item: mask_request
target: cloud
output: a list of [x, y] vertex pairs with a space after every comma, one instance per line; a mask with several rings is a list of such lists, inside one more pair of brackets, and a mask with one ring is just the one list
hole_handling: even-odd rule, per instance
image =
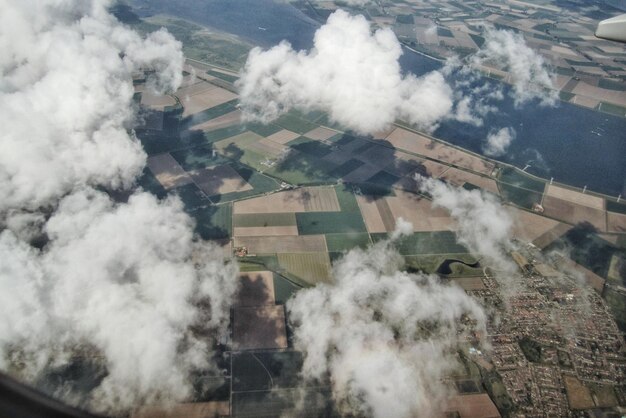
[[[402, 258], [393, 248], [391, 242], [381, 242], [365, 250], [355, 249], [349, 252], [333, 266], [333, 282], [302, 290], [288, 301], [287, 307], [294, 332], [294, 347], [304, 353], [303, 375], [305, 379], [315, 381], [330, 377], [333, 396], [341, 412], [345, 414], [391, 417], [438, 416], [451, 389], [441, 380], [457, 366], [454, 350], [470, 329], [485, 330], [485, 316], [479, 305], [459, 287], [446, 285], [433, 276], [415, 275], [401, 271]], [[468, 318], [473, 321], [474, 326], [465, 327]]]
[[133, 117], [130, 106], [134, 92], [131, 77], [132, 72], [139, 69], [154, 69], [149, 82], [154, 89], [161, 91], [176, 89], [182, 80], [182, 45], [163, 29], [143, 39], [135, 32], [119, 24], [106, 11], [107, 1], [47, 1], [35, 7], [28, 2], [3, 0], [0, 30], [0, 44], [2, 52], [0, 59], [0, 124], [3, 128], [0, 151], [0, 213], [13, 208], [28, 208], [33, 210], [52, 202], [79, 185], [100, 185], [113, 188], [130, 186], [145, 164], [145, 154], [137, 140], [128, 134]]
[[[9, 355], [31, 358], [29, 374], [35, 375], [50, 363], [71, 354], [76, 347], [85, 346], [96, 354], [103, 355], [108, 374], [88, 399], [89, 405], [96, 410], [124, 411], [138, 404], [183, 399], [190, 395], [189, 373], [195, 369], [210, 368], [208, 361], [211, 355], [210, 338], [201, 338], [192, 331], [192, 327], [219, 333], [228, 322], [228, 308], [236, 287], [233, 277], [236, 267], [223, 264], [220, 251], [211, 244], [193, 241], [192, 220], [184, 213], [179, 198], [170, 198], [160, 203], [149, 193], [138, 193], [131, 196], [127, 204], [114, 204], [105, 194], [91, 190], [75, 192], [62, 200], [58, 209], [44, 227], [51, 242], [40, 253], [17, 239], [9, 230], [0, 234], [0, 257], [11, 262], [0, 269], [0, 323], [0, 357], [5, 364]], [[197, 309], [203, 303], [208, 309]]]
[[558, 97], [553, 82], [553, 78], [547, 67], [543, 58], [527, 45], [523, 37], [511, 31], [499, 30], [487, 27], [484, 34], [485, 42], [478, 52], [470, 58], [470, 63], [475, 66], [490, 64], [502, 68], [510, 74], [510, 81], [513, 85], [513, 97], [517, 106], [535, 99], [539, 99], [543, 105], [554, 105]]
[[183, 58], [180, 43], [163, 29], [144, 38], [116, 21], [107, 11], [110, 1], [49, 0], [38, 3], [0, 0], [0, 123], [3, 127], [0, 137], [0, 368], [32, 383], [84, 356], [96, 362], [106, 370], [98, 386], [81, 398], [80, 393], [66, 393], [64, 383], [52, 391], [100, 412], [123, 414], [143, 404], [185, 400], [191, 393], [190, 372], [213, 369], [210, 359], [217, 339], [226, 335], [231, 298], [236, 290], [236, 265], [223, 261], [221, 249], [194, 236], [194, 224], [177, 197], [159, 201], [150, 194], [135, 190], [126, 203], [115, 203], [104, 193], [95, 189], [132, 188], [147, 159], [139, 141], [130, 133], [134, 122], [132, 72], [147, 70], [149, 87], [158, 92], [177, 89], [181, 82]]
[[380, 29], [372, 33], [368, 21], [362, 16], [352, 16], [339, 9], [329, 17], [327, 22], [315, 33], [314, 46], [310, 51], [294, 51], [286, 41], [266, 51], [256, 48], [251, 51], [237, 85], [239, 89], [242, 109], [247, 120], [272, 121], [292, 108], [306, 111], [321, 110], [327, 112], [332, 120], [349, 129], [362, 133], [369, 133], [381, 130], [398, 119], [403, 119], [424, 129], [433, 129], [439, 121], [452, 111], [453, 103], [452, 91], [442, 73], [435, 71], [418, 78], [411, 74], [402, 75], [398, 60], [402, 52], [401, 46], [391, 29]]
[[449, 185], [436, 179], [421, 177], [417, 179], [420, 183], [420, 189], [431, 196], [434, 205], [445, 208], [458, 223], [457, 238], [460, 243], [468, 248], [472, 253], [483, 257], [484, 263], [505, 273], [513, 273], [516, 269], [507, 254], [513, 247], [510, 237], [513, 220], [504, 207], [491, 195], [478, 190], [467, 190]]
[[495, 157], [504, 155], [512, 142], [515, 139], [516, 133], [514, 129], [509, 127], [499, 129], [498, 131], [493, 130], [489, 133], [487, 137], [486, 142], [483, 146], [483, 151], [486, 155]]

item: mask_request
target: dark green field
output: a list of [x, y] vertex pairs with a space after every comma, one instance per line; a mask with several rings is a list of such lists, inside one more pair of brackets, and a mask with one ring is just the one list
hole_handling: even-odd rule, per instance
[[294, 213], [261, 213], [259, 214], [235, 214], [233, 220], [235, 227], [259, 227], [282, 226], [291, 226], [296, 225], [296, 219]]
[[545, 182], [537, 180], [523, 174], [519, 170], [505, 166], [501, 171], [498, 178], [498, 185], [500, 192], [504, 199], [513, 203], [521, 207], [531, 209], [535, 203], [541, 202], [545, 187]]
[[351, 233], [341, 234], [335, 233], [325, 234], [328, 250], [330, 252], [337, 252], [339, 253], [350, 250], [356, 247], [365, 248], [371, 244], [371, 241], [368, 233], [365, 232], [361, 233]]
[[367, 232], [365, 225], [361, 216], [356, 216], [352, 213], [346, 212], [308, 212], [306, 213], [297, 213], [296, 216], [299, 234], [304, 235], [316, 234], [351, 233]]
[[[417, 232], [409, 236], [399, 239], [395, 244], [400, 254], [405, 255], [440, 254], [464, 254], [469, 252], [464, 246], [457, 243], [455, 233], [451, 231], [440, 231], [438, 232]], [[388, 239], [388, 233], [376, 233], [371, 235], [373, 241], [376, 242], [381, 240]]]
[[190, 214], [196, 221], [196, 231], [204, 240], [215, 239], [221, 239], [230, 238], [232, 232], [231, 228], [232, 222], [232, 204], [225, 204], [227, 205], [213, 206], [209, 206], [191, 211]]

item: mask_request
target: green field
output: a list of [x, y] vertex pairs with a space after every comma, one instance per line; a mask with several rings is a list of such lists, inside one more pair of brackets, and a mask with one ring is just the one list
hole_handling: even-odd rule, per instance
[[211, 70], [207, 70], [206, 72], [207, 74], [221, 79], [230, 83], [234, 83], [239, 78], [236, 76], [227, 74], [217, 71]]
[[311, 285], [321, 282], [326, 282], [330, 281], [330, 260], [327, 253], [318, 252], [320, 253], [283, 253], [277, 254], [278, 262], [282, 270], [293, 275]]
[[232, 204], [227, 204], [225, 205], [215, 206], [213, 205], [191, 211], [190, 214], [196, 221], [196, 231], [204, 240], [215, 239], [221, 239], [230, 238], [232, 232], [231, 228], [232, 222]]
[[365, 232], [361, 233], [348, 233], [344, 234], [332, 233], [325, 235], [328, 249], [329, 252], [337, 252], [339, 253], [350, 250], [356, 247], [365, 248], [371, 244], [371, 240], [368, 233]]
[[285, 114], [280, 117], [275, 121], [273, 123], [285, 129], [301, 134], [308, 132], [318, 127], [318, 125], [311, 122], [296, 114], [297, 113], [292, 111], [286, 114]]
[[347, 212], [307, 212], [303, 213], [297, 213], [296, 216], [299, 234], [303, 235], [320, 234], [347, 233], [352, 233], [367, 232], [364, 222], [361, 216], [357, 216], [353, 213]]
[[213, 156], [213, 149], [212, 145], [204, 145], [202, 146], [175, 151], [170, 152], [171, 156], [178, 162], [185, 171], [190, 171], [225, 163], [229, 161], [219, 155]]
[[498, 177], [498, 185], [500, 192], [504, 199], [509, 201], [521, 207], [532, 209], [533, 205], [541, 202], [545, 187], [545, 182], [534, 179], [521, 173], [521, 171], [510, 167], [504, 167], [501, 171]]
[[[451, 231], [439, 231], [437, 232], [417, 232], [409, 236], [401, 238], [394, 244], [402, 256], [403, 255], [442, 254], [446, 255], [451, 254], [464, 254], [469, 252], [464, 246], [457, 243], [455, 233]], [[388, 233], [375, 233], [371, 235], [373, 241], [376, 242], [381, 240], [388, 239]]]
[[285, 304], [289, 298], [299, 290], [303, 288], [302, 287], [287, 279], [275, 273], [274, 274], [273, 282], [274, 284], [274, 292], [275, 300], [276, 304]]
[[336, 167], [336, 165], [307, 154], [295, 152], [274, 166], [266, 170], [265, 172], [288, 183], [298, 185], [317, 185], [334, 183], [336, 179], [330, 174]]
[[345, 176], [356, 169], [360, 167], [364, 164], [361, 160], [352, 159], [347, 161], [330, 172], [331, 175], [335, 177], [340, 178]]
[[321, 142], [314, 140], [309, 139], [305, 137], [300, 137], [291, 141], [287, 144], [292, 148], [298, 151], [318, 158], [322, 158], [327, 155], [332, 151], [331, 147]]
[[335, 186], [335, 190], [340, 207], [342, 212], [347, 212], [358, 213], [361, 217], [359, 207], [355, 196], [350, 186], [343, 185], [339, 185]]

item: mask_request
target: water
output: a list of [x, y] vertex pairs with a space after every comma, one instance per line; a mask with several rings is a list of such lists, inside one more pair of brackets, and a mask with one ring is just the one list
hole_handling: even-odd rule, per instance
[[[611, 195], [626, 194], [626, 119], [597, 112], [562, 102], [555, 108], [541, 107], [535, 102], [516, 109], [512, 99], [508, 97], [497, 105], [500, 112], [487, 116], [483, 128], [455, 122], [444, 122], [433, 135], [448, 142], [481, 154], [481, 147], [490, 130], [513, 126], [518, 135], [506, 154], [498, 160], [523, 168], [529, 163], [528, 172], [547, 178], [554, 177], [555, 181], [604, 193]], [[237, 35], [265, 48], [272, 46], [286, 38], [295, 49], [307, 49], [311, 47], [314, 33], [319, 26], [317, 22], [290, 5], [267, 0], [134, 0], [134, 6], [141, 6], [144, 14], [166, 13]], [[403, 70], [420, 75], [439, 68], [441, 63], [405, 49], [400, 61]]]

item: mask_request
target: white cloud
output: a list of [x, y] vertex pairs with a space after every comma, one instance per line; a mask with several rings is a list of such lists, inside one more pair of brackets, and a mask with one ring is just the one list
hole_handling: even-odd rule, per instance
[[[193, 222], [178, 199], [157, 200], [150, 194], [135, 191], [126, 203], [116, 204], [94, 187], [131, 187], [144, 166], [146, 156], [138, 141], [128, 133], [133, 124], [132, 97], [134, 93], [131, 74], [140, 69], [153, 70], [148, 83], [158, 92], [177, 88], [181, 83], [183, 58], [180, 44], [163, 29], [143, 38], [108, 15], [109, 0], [49, 0], [36, 3], [17, 0], [0, 0], [0, 124], [3, 128], [0, 137], [0, 368], [29, 381], [37, 381], [46, 370], [67, 364], [76, 353], [91, 353], [107, 368], [104, 380], [84, 399], [90, 408], [109, 413], [124, 413], [144, 403], [185, 399], [191, 392], [189, 373], [197, 368], [210, 369], [211, 348], [228, 324], [230, 302], [236, 286], [236, 267], [222, 259], [222, 250], [193, 237]], [[37, 238], [44, 248], [35, 248], [28, 243]], [[68, 398], [78, 401], [76, 394], [68, 393]], [[195, 335], [199, 329], [207, 334]]]
[[557, 93], [553, 84], [553, 78], [547, 67], [543, 58], [531, 48], [527, 44], [522, 36], [511, 31], [499, 30], [487, 27], [485, 31], [485, 42], [478, 52], [471, 58], [470, 62], [477, 67], [486, 64], [493, 64], [509, 72], [510, 76], [510, 81], [513, 85], [513, 95], [516, 105], [520, 105], [534, 99], [539, 99], [543, 105], [555, 105], [557, 97]]
[[483, 146], [483, 150], [486, 155], [495, 157], [504, 155], [512, 142], [515, 139], [516, 133], [514, 129], [509, 127], [499, 129], [498, 131], [493, 130], [489, 133], [487, 137], [486, 142]]
[[238, 83], [242, 108], [247, 119], [268, 122], [275, 119], [290, 109], [326, 111], [334, 121], [349, 129], [362, 133], [369, 133], [381, 130], [399, 118], [425, 129], [431, 129], [453, 109], [452, 91], [440, 72], [432, 72], [420, 78], [410, 75], [402, 76], [398, 59], [402, 53], [401, 46], [391, 29], [380, 29], [372, 34], [368, 21], [362, 16], [352, 16], [339, 9], [329, 17], [327, 23], [316, 32], [313, 50], [295, 52], [288, 43], [284, 42], [266, 51], [256, 48], [251, 51]]
[[[160, 90], [176, 89], [182, 80], [182, 55], [180, 43], [162, 29], [143, 39], [135, 32], [118, 24], [106, 11], [107, 1], [49, 1], [35, 5], [28, 2], [3, 0], [1, 6], [3, 12], [0, 22], [0, 74], [0, 124], [3, 128], [0, 148], [0, 213], [12, 208], [37, 208], [52, 202], [78, 185], [85, 184], [111, 187], [130, 186], [145, 163], [145, 155], [139, 143], [126, 132], [133, 118], [130, 106], [134, 92], [130, 75], [136, 68], [156, 69], [150, 85]], [[82, 9], [86, 15], [75, 14]]]
[[[171, 198], [159, 203], [154, 196], [144, 192], [132, 195], [127, 204], [115, 204], [103, 193], [88, 190], [75, 192], [62, 200], [58, 209], [44, 227], [51, 242], [40, 253], [16, 239], [9, 230], [0, 234], [0, 258], [11, 261], [0, 268], [0, 363], [6, 369], [8, 356], [17, 354], [37, 361], [27, 362], [33, 376], [52, 361], [61, 361], [78, 346], [92, 347], [94, 353], [102, 355], [109, 374], [90, 396], [89, 405], [97, 410], [124, 411], [140, 403], [185, 399], [190, 393], [189, 372], [195, 368], [210, 368], [211, 338], [197, 336], [191, 330], [192, 325], [219, 334], [228, 322], [228, 308], [236, 287], [234, 265], [224, 266], [220, 251], [211, 244], [193, 242], [193, 221], [183, 212], [180, 200]], [[210, 305], [209, 311], [198, 309], [200, 304]]]
[[320, 380], [329, 374], [334, 398], [342, 413], [378, 417], [390, 417], [437, 416], [451, 391], [441, 379], [457, 366], [453, 350], [463, 338], [465, 328], [461, 320], [466, 317], [475, 320], [475, 329], [484, 330], [486, 317], [478, 304], [459, 287], [444, 285], [435, 276], [413, 275], [400, 271], [402, 258], [388, 242], [381, 242], [366, 250], [354, 249], [333, 266], [333, 283], [299, 291], [287, 304], [290, 320], [294, 327], [294, 346], [304, 353], [303, 375], [305, 379]]
[[516, 270], [506, 253], [513, 248], [509, 237], [513, 223], [511, 216], [501, 204], [492, 195], [476, 190], [468, 190], [452, 186], [435, 179], [418, 178], [421, 190], [430, 194], [434, 205], [447, 209], [452, 217], [457, 221], [459, 227], [456, 232], [458, 241], [465, 246], [473, 253], [483, 257], [484, 264], [507, 273], [513, 272]]

